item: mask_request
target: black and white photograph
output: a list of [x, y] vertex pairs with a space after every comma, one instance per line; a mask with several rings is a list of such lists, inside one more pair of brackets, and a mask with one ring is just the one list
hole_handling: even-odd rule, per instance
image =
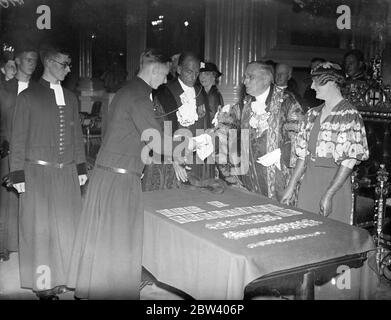
[[143, 301], [141, 313], [148, 319], [217, 316], [238, 319], [251, 309], [256, 310], [269, 300], [326, 300], [330, 301], [391, 300], [391, 0], [0, 0], [0, 301], [107, 300]]

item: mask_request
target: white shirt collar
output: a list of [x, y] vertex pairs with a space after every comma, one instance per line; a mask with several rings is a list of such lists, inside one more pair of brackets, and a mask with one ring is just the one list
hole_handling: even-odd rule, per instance
[[28, 81], [26, 82], [22, 81], [18, 81], [18, 90], [17, 95], [18, 95], [23, 91], [28, 88], [29, 83]]
[[260, 95], [255, 97], [256, 101], [265, 104], [270, 91], [270, 85], [267, 90], [263, 93]]
[[184, 84], [180, 79], [179, 77], [178, 80], [181, 86], [185, 93], [190, 94], [194, 99], [195, 94], [195, 90], [194, 87], [190, 87]]
[[286, 85], [284, 86], [276, 86], [281, 89], [285, 89], [289, 86]]

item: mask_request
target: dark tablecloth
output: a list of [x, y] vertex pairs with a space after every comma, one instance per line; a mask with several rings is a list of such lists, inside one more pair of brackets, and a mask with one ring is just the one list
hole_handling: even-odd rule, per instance
[[[200, 221], [181, 224], [157, 212], [156, 210], [190, 206], [196, 206], [207, 211], [229, 209], [271, 203], [285, 208], [289, 208], [264, 197], [236, 189], [229, 188], [222, 194], [215, 194], [202, 190], [185, 190], [179, 189], [148, 192], [144, 193], [145, 215], [143, 265], [149, 271], [160, 281], [183, 291], [197, 299], [242, 299], [245, 286], [258, 278], [275, 272], [343, 257], [354, 254], [372, 251], [375, 247], [372, 238], [366, 230], [294, 208], [294, 210], [301, 211], [301, 215], [286, 217], [276, 221], [242, 226], [223, 230], [214, 230], [204, 227], [208, 223], [235, 219], [236, 217]], [[235, 240], [228, 239], [223, 236], [223, 232], [257, 228], [295, 221], [307, 219], [323, 222], [317, 226], [281, 233], [263, 234]], [[318, 231], [326, 233], [315, 237], [252, 248], [246, 247], [249, 243], [295, 235], [313, 233]], [[206, 202], [219, 201], [230, 206], [218, 209]]]

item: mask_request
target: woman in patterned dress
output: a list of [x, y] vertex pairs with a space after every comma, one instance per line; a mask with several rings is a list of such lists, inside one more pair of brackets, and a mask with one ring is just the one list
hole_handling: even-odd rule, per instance
[[328, 62], [319, 64], [311, 73], [312, 79], [312, 87], [316, 92], [316, 98], [324, 100], [324, 104], [309, 110], [301, 123], [299, 133], [296, 140], [296, 152], [298, 159], [293, 175], [281, 199], [281, 203], [288, 203], [297, 184], [302, 179], [298, 199], [298, 207], [305, 210], [346, 223], [351, 223], [351, 183], [350, 176], [354, 166], [361, 161], [368, 159], [369, 154], [364, 123], [357, 109], [344, 99], [339, 88], [345, 79], [339, 65]]

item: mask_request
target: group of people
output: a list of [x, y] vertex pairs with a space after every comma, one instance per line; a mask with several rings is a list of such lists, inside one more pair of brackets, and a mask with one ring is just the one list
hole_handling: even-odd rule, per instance
[[[142, 191], [178, 187], [209, 187], [212, 192], [222, 192], [215, 184], [220, 179], [266, 197], [347, 223], [350, 211], [350, 174], [354, 165], [369, 158], [364, 124], [359, 113], [343, 96], [340, 90], [347, 78], [339, 65], [321, 60], [314, 61], [311, 69], [312, 89], [319, 104], [306, 111], [297, 90], [288, 85], [293, 69], [287, 65], [258, 61], [249, 62], [244, 74], [245, 98], [237, 104], [225, 105], [217, 84], [222, 74], [214, 63], [201, 61], [192, 51], [178, 55], [175, 70], [170, 69], [171, 62], [157, 50], [149, 49], [141, 54], [139, 73], [116, 92], [109, 108], [108, 125], [92, 172], [88, 177], [77, 99], [74, 94], [60, 85], [71, 69], [71, 55], [60, 48], [45, 46], [38, 52], [33, 48], [25, 48], [15, 51], [15, 75], [3, 78], [0, 88], [2, 160], [1, 173], [4, 180], [0, 195], [0, 258], [7, 260], [10, 252], [19, 251], [21, 287], [33, 290], [40, 299], [57, 299], [60, 293], [74, 289], [75, 299], [139, 299], [140, 293], [143, 240], [143, 208]], [[160, 133], [160, 145], [165, 146], [166, 138], [173, 142], [174, 148], [162, 148], [158, 155], [170, 161], [162, 163], [147, 163], [141, 155], [147, 144], [142, 138], [144, 132], [152, 129]], [[217, 155], [213, 163], [195, 151], [203, 148], [205, 142], [197, 139], [199, 130], [212, 137]], [[31, 77], [40, 56], [44, 71], [39, 82], [31, 82]], [[226, 138], [233, 128], [238, 134], [238, 139], [216, 148], [217, 140]], [[82, 201], [80, 188], [88, 178], [88, 189]], [[187, 129], [191, 136], [173, 139], [182, 129]], [[186, 154], [174, 154], [173, 149], [181, 143]]]

